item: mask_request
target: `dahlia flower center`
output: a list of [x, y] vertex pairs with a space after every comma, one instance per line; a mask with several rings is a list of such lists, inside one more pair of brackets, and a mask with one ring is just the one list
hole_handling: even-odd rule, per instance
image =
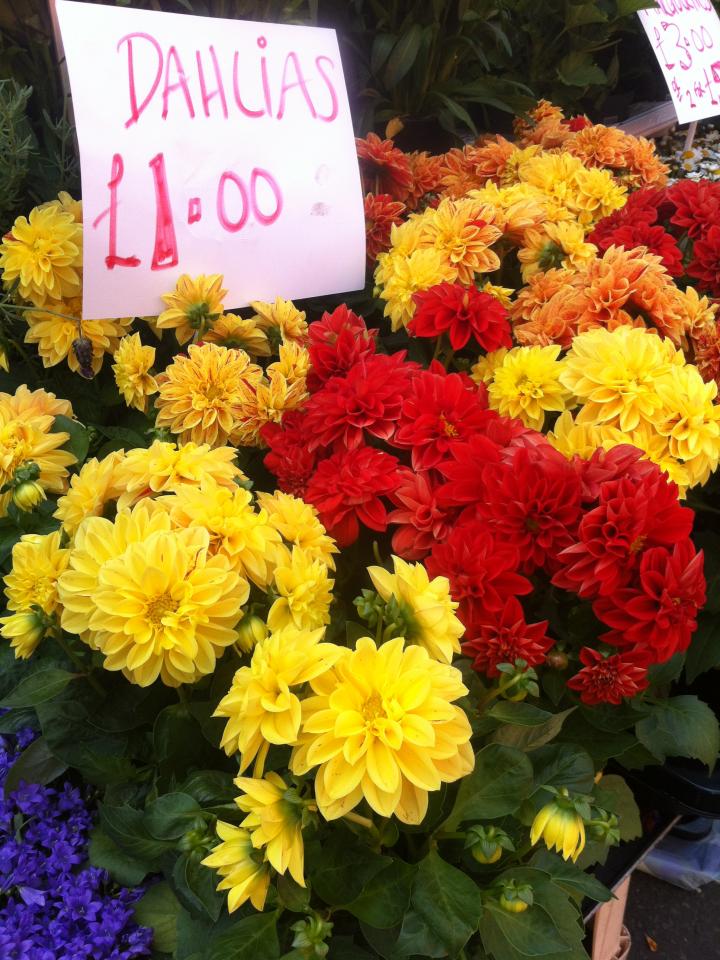
[[166, 592], [147, 602], [145, 617], [156, 630], [163, 626], [163, 618], [170, 614], [176, 614], [179, 605], [178, 601], [172, 597], [170, 593]]
[[439, 417], [441, 428], [445, 435], [449, 437], [457, 437], [459, 432], [455, 426], [445, 418], [445, 416], [441, 414]]
[[538, 261], [541, 270], [546, 271], [552, 268], [561, 267], [565, 254], [562, 248], [553, 242], [548, 242], [542, 249]]
[[378, 719], [387, 719], [387, 714], [385, 710], [382, 698], [378, 693], [374, 693], [364, 703], [361, 711], [363, 718], [366, 722], [371, 723]]
[[30, 457], [30, 446], [27, 442], [23, 429], [20, 424], [11, 424], [0, 433], [0, 449], [3, 453], [0, 457], [0, 466], [10, 477], [14, 472], [17, 466]]
[[631, 542], [629, 549], [630, 553], [635, 554], [641, 550], [642, 550], [647, 540], [647, 535], [640, 535]]
[[32, 596], [33, 602], [44, 608], [48, 601], [54, 598], [55, 594], [55, 581], [48, 577], [40, 577], [34, 583], [32, 589]]
[[517, 383], [516, 388], [517, 392], [521, 397], [535, 399], [541, 399], [544, 395], [543, 385], [528, 377], [525, 377]]

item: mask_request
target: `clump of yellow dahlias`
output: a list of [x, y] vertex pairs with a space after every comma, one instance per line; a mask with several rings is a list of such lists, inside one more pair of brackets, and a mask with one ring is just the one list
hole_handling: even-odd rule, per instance
[[330, 619], [329, 611], [332, 600], [332, 590], [334, 582], [329, 576], [327, 567], [324, 562], [309, 555], [299, 547], [293, 547], [290, 555], [286, 561], [279, 564], [274, 572], [274, 586], [278, 596], [270, 608], [267, 619], [267, 623], [271, 630], [279, 630], [288, 625], [300, 630], [311, 630], [329, 623]]
[[306, 683], [327, 672], [344, 652], [344, 648], [322, 641], [324, 630], [300, 631], [292, 627], [287, 627], [259, 641], [254, 648], [250, 665], [242, 667], [236, 672], [229, 692], [219, 703], [214, 715], [228, 719], [220, 744], [228, 755], [240, 752], [240, 770], [242, 774], [255, 760], [255, 775], [260, 777], [270, 745], [293, 745], [297, 742], [301, 719], [301, 689]]
[[118, 510], [131, 505], [143, 497], [176, 492], [187, 485], [198, 486], [205, 477], [233, 491], [238, 483], [247, 479], [235, 463], [236, 451], [227, 446], [212, 448], [207, 444], [186, 443], [178, 445], [164, 441], [156, 440], [147, 448], [138, 448], [128, 451], [117, 465], [116, 481], [122, 491], [118, 501]]
[[201, 275], [193, 279], [185, 273], [177, 281], [175, 290], [161, 297], [168, 308], [157, 317], [156, 326], [158, 330], [173, 329], [179, 344], [185, 344], [194, 337], [202, 339], [205, 331], [212, 327], [213, 323], [223, 312], [223, 300], [227, 293], [222, 287], [223, 279], [221, 275]]
[[442, 784], [460, 779], [474, 768], [474, 756], [470, 745], [471, 727], [465, 712], [454, 703], [468, 692], [457, 669], [432, 659], [425, 648], [415, 645], [405, 648], [401, 637], [377, 647], [373, 639], [361, 638], [352, 652], [345, 649], [333, 669], [310, 680], [314, 695], [303, 701], [300, 743], [293, 752], [290, 769], [301, 776], [316, 767], [315, 796], [320, 811], [326, 819], [336, 819], [351, 810], [364, 799], [381, 817], [397, 816], [403, 823], [420, 824], [427, 811], [429, 792], [440, 789]]
[[117, 386], [127, 405], [146, 413], [148, 406], [148, 398], [159, 391], [156, 380], [150, 371], [155, 361], [155, 347], [142, 345], [139, 334], [135, 334], [122, 338], [114, 355], [112, 368]]
[[250, 302], [250, 306], [255, 312], [252, 321], [275, 341], [304, 343], [307, 338], [307, 325], [305, 312], [298, 310], [291, 301], [277, 297], [273, 304], [259, 301]]
[[219, 820], [215, 828], [221, 841], [202, 862], [205, 866], [215, 869], [223, 878], [217, 887], [217, 891], [228, 891], [228, 911], [232, 913], [248, 900], [257, 911], [263, 911], [270, 882], [270, 869], [268, 864], [258, 857], [249, 831], [241, 827], [237, 827]]
[[265, 332], [253, 318], [246, 319], [231, 313], [225, 313], [216, 319], [211, 327], [203, 336], [204, 341], [218, 344], [230, 348], [234, 348], [243, 350], [252, 357], [269, 357], [272, 352], [269, 340]]
[[208, 531], [210, 538], [210, 551], [226, 557], [231, 568], [263, 589], [271, 583], [277, 565], [286, 561], [289, 551], [283, 546], [280, 534], [264, 510], [255, 511], [249, 491], [234, 484], [230, 487], [219, 485], [212, 477], [202, 478], [198, 486], [183, 485], [166, 502], [173, 521], [180, 527], [201, 526]]
[[117, 351], [120, 341], [131, 324], [132, 318], [93, 320], [81, 320], [82, 300], [78, 297], [57, 302], [48, 300], [42, 309], [29, 311], [24, 315], [29, 327], [24, 342], [36, 344], [40, 356], [45, 367], [52, 367], [66, 360], [71, 371], [84, 374], [86, 365], [78, 358], [75, 346], [78, 339], [86, 340], [91, 356], [89, 363], [93, 374], [97, 374], [101, 368], [105, 354], [112, 354]]
[[270, 771], [263, 779], [239, 777], [233, 782], [244, 792], [235, 801], [238, 807], [249, 815], [242, 821], [242, 826], [250, 831], [254, 848], [263, 851], [265, 858], [279, 874], [289, 873], [298, 884], [305, 887], [304, 872], [304, 850], [302, 834], [302, 824], [303, 806], [296, 792], [291, 789], [279, 774]]
[[82, 244], [82, 225], [57, 205], [51, 204], [46, 206], [33, 208], [28, 217], [21, 216], [16, 219], [11, 230], [0, 242], [0, 268], [4, 285], [8, 288], [17, 281], [20, 297], [41, 308], [48, 300], [58, 301], [79, 295], [81, 290]]
[[542, 429], [547, 411], [562, 411], [572, 404], [572, 394], [563, 384], [561, 378], [564, 361], [559, 359], [560, 347], [555, 345], [520, 347], [509, 350], [502, 359], [502, 363], [494, 369], [493, 378], [488, 387], [488, 396], [490, 407], [502, 415], [521, 419], [527, 426], [538, 430]]
[[311, 558], [321, 560], [330, 570], [335, 568], [334, 555], [339, 552], [334, 540], [328, 535], [325, 528], [320, 521], [317, 510], [311, 505], [294, 496], [280, 491], [271, 494], [266, 492], [258, 492], [257, 499], [259, 506], [266, 511], [269, 522], [280, 534], [287, 544], [301, 548], [305, 555]]
[[61, 523], [65, 531], [72, 536], [86, 517], [102, 515], [108, 502], [118, 498], [123, 489], [117, 479], [117, 471], [123, 455], [120, 451], [114, 451], [102, 459], [92, 458], [85, 462], [79, 472], [71, 478], [69, 489], [58, 501], [54, 515]]
[[12, 569], [4, 579], [8, 616], [0, 618], [0, 635], [9, 640], [17, 658], [25, 659], [31, 656], [46, 631], [48, 620], [59, 612], [57, 581], [68, 565], [69, 550], [61, 548], [61, 533], [56, 531], [47, 535], [30, 534], [24, 536], [14, 545], [12, 553]]
[[173, 530], [168, 514], [156, 503], [150, 508], [146, 503], [119, 514], [113, 523], [99, 516], [88, 519], [78, 530], [69, 560], [69, 568], [59, 579], [63, 629], [76, 634], [104, 655], [106, 670], [121, 670], [130, 681], [146, 687], [159, 678], [168, 686], [177, 686], [213, 672], [216, 660], [235, 639], [235, 626], [242, 616], [241, 608], [249, 596], [249, 585], [230, 568], [225, 557], [209, 555], [209, 534], [203, 529]]
[[189, 346], [188, 356], [178, 356], [157, 379], [159, 391], [156, 401], [158, 427], [167, 427], [184, 442], [206, 443], [213, 447], [224, 445], [243, 422], [244, 385], [249, 390], [261, 382], [262, 372], [243, 350], [230, 349], [210, 343]]
[[446, 577], [436, 577], [431, 581], [422, 563], [409, 563], [396, 556], [392, 556], [394, 573], [378, 566], [369, 567], [368, 572], [379, 595], [386, 603], [394, 598], [398, 609], [397, 613], [405, 627], [404, 636], [408, 643], [416, 643], [425, 648], [431, 657], [444, 663], [450, 663], [454, 654], [460, 653], [460, 639], [464, 632], [464, 626], [455, 614], [459, 604], [451, 599], [449, 582]]

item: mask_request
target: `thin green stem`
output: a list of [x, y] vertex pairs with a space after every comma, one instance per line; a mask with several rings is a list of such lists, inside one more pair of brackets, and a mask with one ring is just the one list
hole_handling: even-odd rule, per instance
[[95, 691], [102, 696], [105, 697], [105, 691], [102, 686], [93, 675], [92, 670], [92, 666], [88, 669], [83, 661], [72, 649], [62, 636], [61, 631], [57, 630], [54, 637], [65, 654], [86, 678]]
[[375, 826], [371, 819], [358, 814], [352, 811], [343, 814], [343, 818], [350, 822], [360, 825], [369, 830], [375, 831]]

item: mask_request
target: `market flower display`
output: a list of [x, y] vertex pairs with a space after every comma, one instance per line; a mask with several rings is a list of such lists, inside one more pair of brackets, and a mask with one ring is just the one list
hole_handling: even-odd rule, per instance
[[[86, 794], [99, 804], [87, 868], [68, 839], [68, 869], [55, 887], [34, 888], [25, 873], [0, 884], [0, 936], [33, 938], [51, 913], [53, 943], [116, 960], [148, 954], [151, 926], [155, 955], [216, 958], [248, 942], [264, 956], [479, 956], [519, 960], [531, 939], [535, 957], [582, 956], [579, 910], [570, 888], [586, 890], [582, 872], [633, 833], [630, 790], [607, 762], [663, 763], [669, 752], [667, 724], [681, 725], [678, 751], [712, 766], [720, 745], [717, 719], [691, 685], [714, 657], [706, 640], [717, 601], [720, 342], [716, 318], [720, 285], [719, 185], [698, 180], [671, 183], [651, 143], [542, 102], [515, 123], [514, 139], [487, 136], [446, 154], [408, 153], [374, 133], [357, 141], [367, 227], [367, 287], [346, 302], [254, 301], [244, 308], [228, 301], [226, 278], [214, 273], [171, 277], [159, 316], [86, 321], [81, 317], [83, 208], [66, 194], [19, 215], [1, 240], [0, 365], [8, 378], [0, 397], [0, 561], [6, 602], [0, 625], [2, 732], [32, 725], [9, 772], [22, 824], [28, 841], [62, 804], [84, 844], [91, 820], [74, 812]], [[75, 888], [87, 912], [67, 934]], [[74, 787], [46, 785], [66, 774]]]

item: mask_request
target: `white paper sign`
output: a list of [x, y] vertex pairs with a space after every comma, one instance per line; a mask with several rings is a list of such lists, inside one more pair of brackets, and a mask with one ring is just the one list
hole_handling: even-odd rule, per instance
[[657, 0], [658, 7], [640, 11], [639, 16], [660, 65], [674, 104], [679, 122], [688, 123], [720, 114], [720, 21], [711, 0]]
[[160, 295], [173, 289], [180, 274], [222, 273], [228, 290], [227, 308], [244, 306], [252, 300], [305, 297], [363, 288], [365, 276], [365, 237], [362, 195], [349, 107], [336, 35], [333, 30], [186, 16], [57, 0], [57, 12], [70, 78], [80, 149], [84, 219], [83, 317], [87, 319], [157, 314], [163, 307]]

